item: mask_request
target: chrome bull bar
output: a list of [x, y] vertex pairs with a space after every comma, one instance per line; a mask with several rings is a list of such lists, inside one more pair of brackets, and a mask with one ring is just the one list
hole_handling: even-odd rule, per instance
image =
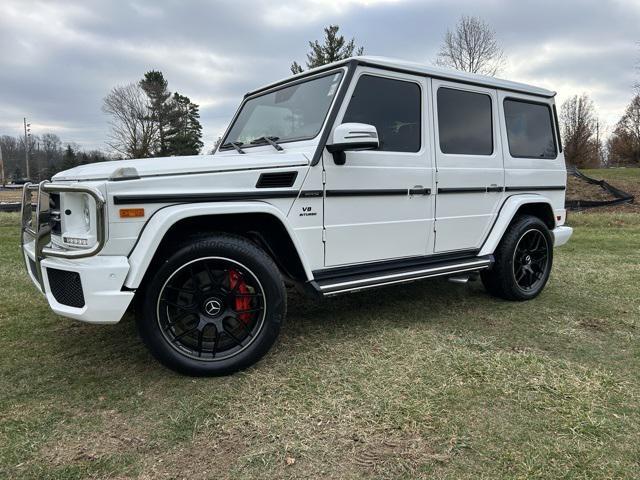
[[[41, 265], [42, 260], [49, 257], [72, 259], [86, 258], [98, 254], [104, 246], [106, 238], [105, 227], [106, 218], [105, 211], [106, 202], [101, 192], [93, 187], [85, 186], [61, 184], [55, 184], [48, 181], [43, 181], [38, 184], [26, 183], [23, 188], [21, 211], [21, 220], [20, 243], [27, 269], [30, 270], [28, 256], [24, 250], [24, 246], [28, 236], [35, 240], [34, 249], [35, 275], [44, 293], [44, 287]], [[58, 192], [78, 193], [87, 194], [94, 199], [96, 207], [96, 243], [91, 247], [79, 249], [67, 249], [51, 246], [51, 233], [52, 227], [50, 217], [50, 193], [60, 193]], [[35, 219], [33, 214], [32, 193], [37, 191]]]

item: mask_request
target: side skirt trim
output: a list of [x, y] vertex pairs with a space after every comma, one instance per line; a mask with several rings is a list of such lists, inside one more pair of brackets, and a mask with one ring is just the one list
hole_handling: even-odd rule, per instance
[[474, 259], [456, 263], [450, 262], [425, 268], [398, 271], [364, 277], [362, 276], [350, 279], [346, 278], [337, 282], [329, 280], [325, 281], [315, 282], [317, 287], [321, 294], [325, 296], [383, 286], [392, 284], [409, 282], [426, 278], [448, 275], [472, 271], [482, 270], [490, 267], [494, 261], [492, 256], [478, 257]]

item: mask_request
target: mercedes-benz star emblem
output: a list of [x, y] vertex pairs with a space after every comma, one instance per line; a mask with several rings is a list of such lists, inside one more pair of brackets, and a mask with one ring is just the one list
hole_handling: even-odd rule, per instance
[[205, 304], [205, 310], [208, 315], [213, 316], [214, 316], [220, 313], [222, 307], [220, 301], [219, 301], [215, 299], [209, 299]]

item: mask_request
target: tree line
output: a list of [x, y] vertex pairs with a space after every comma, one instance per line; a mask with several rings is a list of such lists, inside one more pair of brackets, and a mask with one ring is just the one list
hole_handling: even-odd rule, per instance
[[52, 133], [46, 133], [39, 136], [30, 136], [26, 143], [24, 136], [12, 136], [6, 135], [0, 136], [0, 146], [4, 167], [5, 183], [26, 180], [26, 149], [29, 153], [29, 166], [30, 180], [39, 181], [50, 178], [60, 171], [66, 170], [82, 164], [92, 163], [114, 159], [100, 150], [84, 150], [75, 144], [71, 143], [64, 144], [58, 136]]

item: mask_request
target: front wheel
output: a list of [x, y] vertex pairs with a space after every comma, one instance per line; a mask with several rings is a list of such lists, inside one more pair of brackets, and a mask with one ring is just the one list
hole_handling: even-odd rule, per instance
[[250, 366], [261, 358], [275, 341], [286, 312], [286, 295], [281, 275], [271, 258], [254, 244], [241, 237], [219, 234], [187, 244], [163, 263], [140, 293], [137, 324], [141, 337], [152, 353], [161, 363], [176, 371], [191, 375], [225, 375]]
[[546, 224], [537, 217], [527, 215], [519, 217], [512, 223], [502, 239], [495, 252], [495, 262], [492, 269], [481, 273], [481, 277], [486, 290], [493, 295], [509, 300], [515, 300], [520, 301], [532, 299], [539, 295], [547, 283], [551, 271], [553, 260], [553, 239]]

